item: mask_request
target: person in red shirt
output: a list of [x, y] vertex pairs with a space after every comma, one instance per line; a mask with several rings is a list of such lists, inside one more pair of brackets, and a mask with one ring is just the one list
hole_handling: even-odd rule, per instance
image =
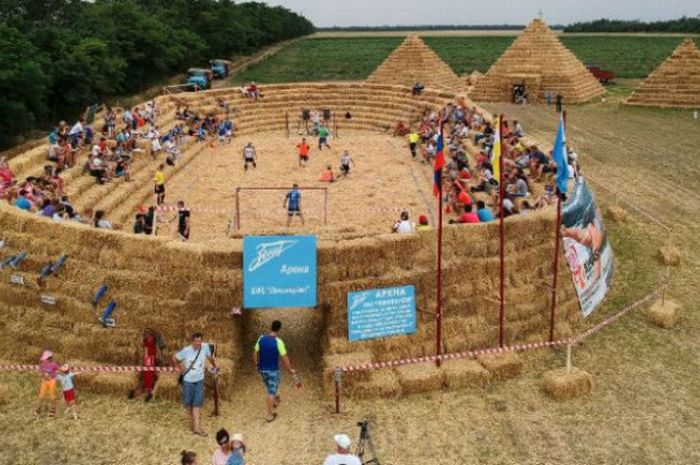
[[299, 166], [304, 166], [308, 163], [309, 157], [310, 147], [307, 142], [307, 138], [302, 138], [301, 143], [297, 145], [299, 157]]
[[473, 209], [471, 204], [465, 205], [464, 209], [464, 213], [459, 217], [459, 224], [474, 224], [481, 223], [477, 214], [473, 212]]

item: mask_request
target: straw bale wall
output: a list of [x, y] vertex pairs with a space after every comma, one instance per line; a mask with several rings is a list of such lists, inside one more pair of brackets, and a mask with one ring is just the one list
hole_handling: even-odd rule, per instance
[[[2, 256], [26, 250], [31, 256], [16, 273], [24, 276], [26, 287], [9, 284], [9, 270], [0, 271], [0, 322], [7, 359], [34, 363], [42, 350], [49, 348], [57, 352], [59, 360], [79, 359], [102, 364], [138, 364], [143, 328], [150, 327], [161, 332], [168, 344], [167, 357], [187, 342], [193, 331], [204, 331], [206, 339], [219, 343], [219, 354], [231, 368], [220, 380], [225, 398], [231, 394], [246, 335], [246, 317], [231, 316], [230, 309], [242, 303], [242, 241], [235, 239], [205, 245], [185, 244], [158, 237], [136, 236], [125, 232], [100, 230], [68, 222], [57, 223], [17, 210], [0, 201], [0, 238], [6, 241]], [[323, 313], [322, 354], [327, 365], [435, 354], [435, 233], [423, 232], [412, 235], [382, 235], [373, 237], [320, 239], [318, 254], [318, 308]], [[263, 129], [285, 129], [285, 113], [306, 108], [329, 108], [341, 118], [345, 111], [352, 111], [353, 119], [338, 122], [343, 127], [386, 132], [399, 119], [411, 121], [428, 108], [434, 109], [455, 98], [453, 93], [429, 90], [419, 97], [412, 97], [407, 87], [356, 83], [311, 84], [264, 86], [265, 98], [257, 103], [241, 97], [238, 89], [224, 89], [177, 96], [197, 111], [211, 111], [221, 115], [215, 99], [227, 98], [238, 111], [234, 116], [237, 134]], [[444, 350], [449, 352], [493, 346], [498, 343], [498, 225], [446, 226], [444, 245]], [[506, 343], [542, 340], [547, 333], [555, 215], [551, 210], [506, 220]], [[409, 284], [416, 286], [419, 327], [414, 335], [353, 343], [347, 341], [346, 297], [349, 291]], [[106, 209], [108, 217], [118, 221], [128, 218], [150, 193], [152, 171], [157, 162], [144, 155], [131, 172], [134, 183], [95, 185], [76, 168], [63, 173], [71, 197], [78, 206]], [[393, 396], [445, 384], [470, 384], [458, 374], [433, 374], [424, 379], [409, 370], [356, 377], [352, 382], [352, 391], [358, 396]], [[560, 260], [557, 335], [569, 335], [580, 319], [577, 299], [564, 260]], [[93, 293], [103, 282], [111, 287], [107, 298], [117, 301], [117, 329], [101, 329], [90, 303]], [[24, 176], [41, 170], [45, 147], [38, 146], [12, 159], [13, 170]], [[70, 257], [58, 276], [48, 278], [42, 291], [33, 282], [42, 266], [63, 253]], [[175, 104], [171, 97], [159, 98], [162, 133], [174, 123]], [[90, 386], [106, 393], [120, 392], [124, 388], [114, 377], [102, 376]], [[189, 144], [175, 169], [181, 169], [202, 152], [205, 144]], [[170, 375], [162, 376], [162, 396], [173, 397], [176, 390]], [[40, 303], [42, 292], [57, 297], [55, 307]], [[485, 377], [472, 367], [466, 376]]]

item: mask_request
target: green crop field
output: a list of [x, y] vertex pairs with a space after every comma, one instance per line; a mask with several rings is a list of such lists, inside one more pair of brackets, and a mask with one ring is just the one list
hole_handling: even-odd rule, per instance
[[[359, 38], [330, 38], [301, 40], [259, 65], [252, 67], [234, 78], [236, 83], [254, 80], [268, 83], [335, 80], [363, 80], [401, 43], [401, 37], [363, 37]], [[605, 69], [613, 71], [621, 78], [644, 78], [667, 57], [681, 41], [680, 37], [658, 36], [576, 36], [562, 37], [563, 42], [583, 63], [593, 63]], [[486, 72], [515, 38], [506, 36], [473, 36], [435, 37], [425, 36], [424, 41], [460, 75], [474, 71]], [[700, 39], [695, 40], [700, 46]]]
[[295, 43], [262, 63], [252, 67], [233, 78], [235, 83], [254, 81], [269, 83], [346, 80], [364, 80], [403, 40], [396, 38], [323, 39], [303, 40]]

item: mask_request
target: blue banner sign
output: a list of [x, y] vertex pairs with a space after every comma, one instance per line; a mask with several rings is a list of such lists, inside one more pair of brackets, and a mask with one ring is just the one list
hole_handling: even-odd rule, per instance
[[315, 236], [246, 236], [243, 240], [243, 280], [244, 286], [243, 303], [245, 308], [315, 307], [317, 303], [317, 240]]
[[411, 334], [416, 332], [416, 316], [415, 289], [413, 285], [407, 286], [369, 290], [348, 293], [347, 297], [349, 340], [354, 341], [379, 338], [389, 336]]

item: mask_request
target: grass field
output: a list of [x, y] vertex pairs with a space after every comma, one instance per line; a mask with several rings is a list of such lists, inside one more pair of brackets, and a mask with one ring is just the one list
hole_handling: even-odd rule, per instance
[[360, 38], [349, 40], [304, 40], [297, 42], [256, 66], [251, 67], [243, 73], [233, 78], [235, 83], [255, 81], [266, 83], [301, 82], [306, 81], [363, 80], [401, 43], [402, 38]]
[[[333, 80], [363, 80], [399, 45], [402, 37], [389, 37], [333, 38], [307, 39], [294, 44], [261, 64], [253, 67], [234, 78], [236, 83], [254, 80], [267, 83]], [[594, 63], [605, 69], [612, 70], [621, 78], [644, 78], [668, 56], [681, 41], [682, 37], [664, 36], [655, 37], [645, 36], [591, 36], [575, 35], [562, 37], [562, 41], [583, 63]], [[432, 37], [427, 33], [423, 38], [429, 46], [449, 64], [458, 75], [475, 71], [485, 72], [515, 39], [511, 36], [446, 36]], [[700, 45], [700, 37], [695, 41]]]

